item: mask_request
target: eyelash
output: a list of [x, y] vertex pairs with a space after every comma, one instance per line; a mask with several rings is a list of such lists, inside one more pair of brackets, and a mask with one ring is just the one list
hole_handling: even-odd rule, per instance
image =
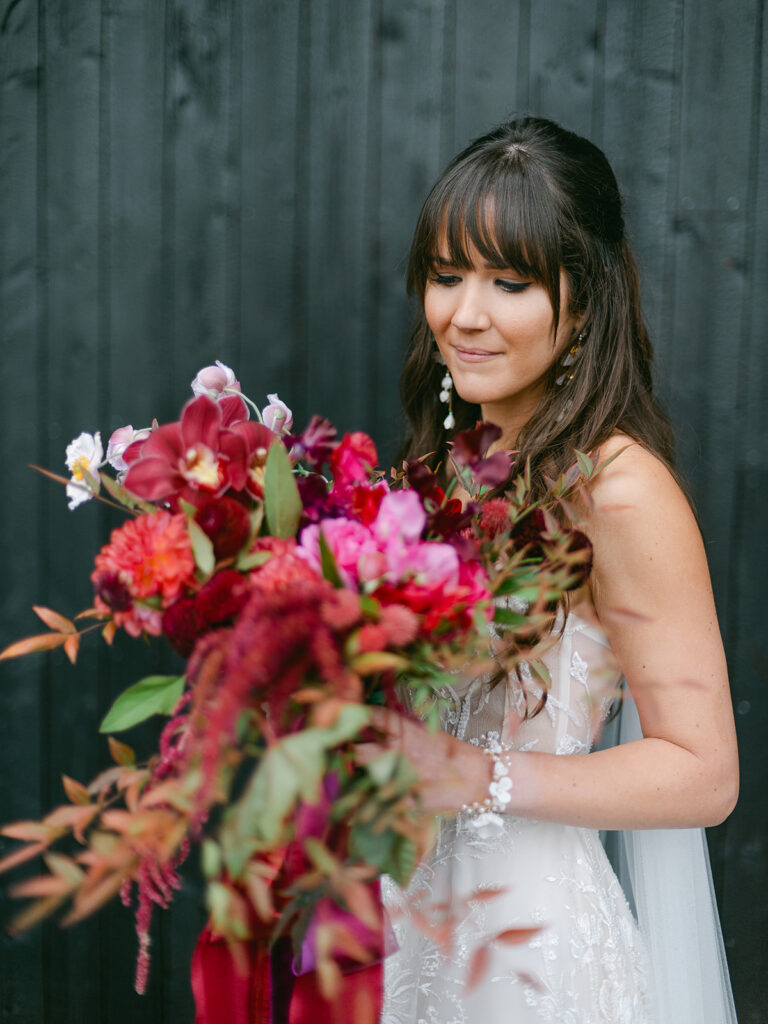
[[[531, 282], [515, 282], [502, 279], [497, 279], [495, 282], [503, 291], [509, 294], [519, 294], [528, 288]], [[459, 276], [453, 275], [435, 273], [430, 278], [431, 282], [446, 287], [452, 287], [460, 281]]]

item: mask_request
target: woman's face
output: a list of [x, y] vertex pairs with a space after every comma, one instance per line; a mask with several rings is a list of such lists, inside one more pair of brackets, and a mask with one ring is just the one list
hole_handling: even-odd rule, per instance
[[463, 400], [482, 406], [483, 418], [502, 426], [505, 442], [511, 442], [536, 408], [544, 392], [546, 379], [551, 366], [572, 341], [577, 319], [570, 315], [566, 280], [562, 271], [560, 281], [560, 319], [555, 340], [553, 309], [547, 291], [542, 285], [511, 270], [488, 266], [478, 252], [470, 249], [472, 267], [468, 270], [452, 266], [447, 256], [438, 256], [437, 264], [426, 285], [424, 304], [426, 318], [453, 379], [456, 390]]

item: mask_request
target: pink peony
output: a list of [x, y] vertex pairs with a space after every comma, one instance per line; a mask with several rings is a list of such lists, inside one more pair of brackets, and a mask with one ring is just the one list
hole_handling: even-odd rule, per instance
[[417, 542], [420, 537], [426, 521], [426, 515], [418, 494], [412, 490], [389, 492], [380, 503], [378, 514], [372, 525], [372, 530], [377, 539], [385, 543], [395, 539], [407, 543]]
[[324, 520], [321, 524], [311, 524], [303, 529], [300, 536], [300, 549], [308, 562], [320, 570], [321, 562], [319, 539], [321, 531], [324, 539], [335, 561], [341, 578], [346, 586], [356, 590], [360, 578], [359, 563], [364, 555], [377, 555], [377, 549], [370, 530], [358, 522], [344, 518]]

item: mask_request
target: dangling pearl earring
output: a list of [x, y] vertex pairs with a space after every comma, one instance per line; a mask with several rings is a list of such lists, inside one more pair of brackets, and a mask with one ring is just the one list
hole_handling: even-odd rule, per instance
[[[570, 348], [561, 361], [561, 365], [565, 368], [570, 367], [574, 365], [588, 336], [588, 330], [579, 333], [576, 341]], [[566, 371], [557, 378], [555, 382], [557, 386], [561, 386], [573, 380], [575, 371], [572, 369]]]
[[441, 381], [441, 390], [439, 394], [439, 399], [441, 403], [447, 404], [448, 408], [448, 413], [443, 422], [443, 426], [447, 430], [453, 429], [455, 425], [455, 419], [452, 410], [452, 403], [453, 381], [450, 374], [447, 370]]
[[[452, 404], [453, 382], [450, 372], [446, 369], [440, 383], [439, 401], [448, 406], [448, 412], [443, 422], [443, 426], [447, 430], [453, 429], [455, 425], [455, 420], [452, 409]], [[445, 361], [439, 350], [434, 351], [434, 359], [440, 365], [445, 367]]]

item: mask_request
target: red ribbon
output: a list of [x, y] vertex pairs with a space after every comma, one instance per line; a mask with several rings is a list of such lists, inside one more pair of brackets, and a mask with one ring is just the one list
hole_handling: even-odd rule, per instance
[[295, 977], [292, 969], [293, 957], [289, 939], [280, 939], [270, 948], [267, 935], [239, 944], [236, 958], [224, 939], [216, 936], [207, 925], [199, 937], [193, 956], [191, 980], [196, 1006], [195, 1024], [348, 1024], [378, 1024], [383, 996], [383, 958], [363, 967], [347, 962], [341, 963], [342, 981], [340, 990], [333, 1001], [326, 1000], [320, 990], [317, 974], [313, 969]]

